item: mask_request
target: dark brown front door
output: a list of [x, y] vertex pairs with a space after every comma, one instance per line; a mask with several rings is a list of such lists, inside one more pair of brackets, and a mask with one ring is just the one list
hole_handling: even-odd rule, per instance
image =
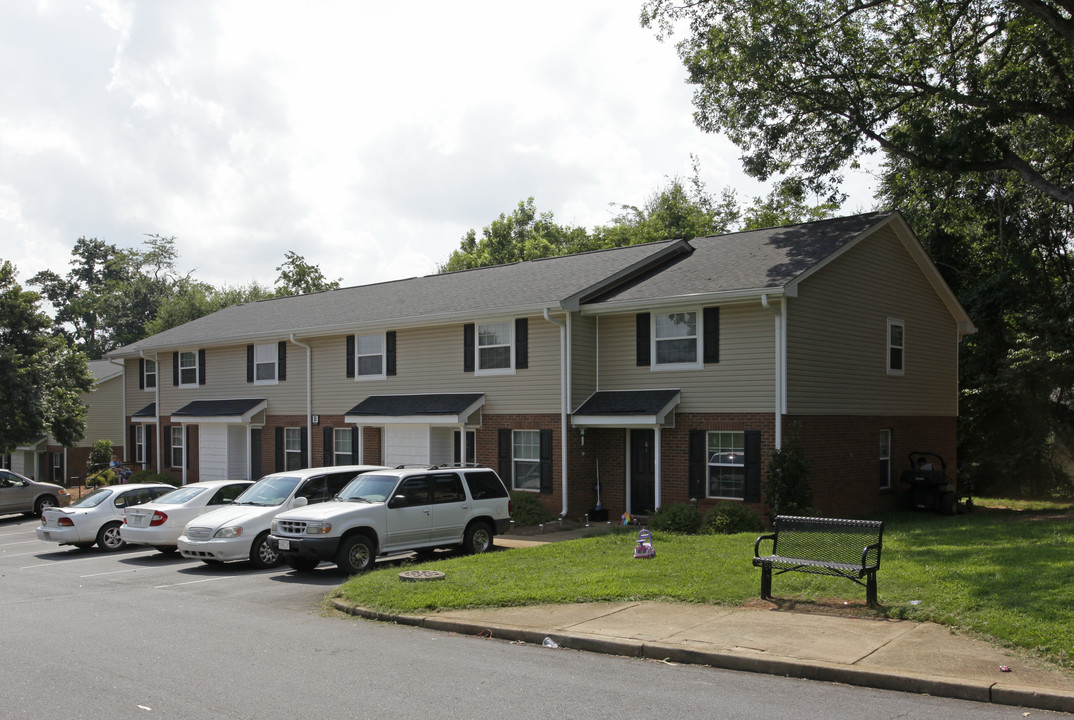
[[655, 430], [630, 430], [630, 514], [635, 515], [649, 515], [655, 510]]

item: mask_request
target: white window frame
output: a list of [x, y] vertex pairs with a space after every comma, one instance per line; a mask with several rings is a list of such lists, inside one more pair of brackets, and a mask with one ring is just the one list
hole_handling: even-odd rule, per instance
[[[178, 355], [179, 369], [179, 388], [198, 387], [199, 363], [199, 354], [197, 350], [192, 351], [180, 351]], [[193, 372], [193, 381], [188, 381], [184, 380], [184, 374]], [[184, 364], [185, 355], [193, 358], [193, 364]]]
[[[733, 431], [711, 430], [706, 433], [706, 458], [705, 491], [707, 498], [726, 500], [744, 500], [745, 494], [745, 433], [741, 431]], [[712, 468], [721, 468], [724, 467], [740, 468], [742, 477], [741, 495], [714, 495], [710, 493], [712, 476]], [[740, 462], [725, 462], [713, 460], [729, 453], [736, 455]], [[717, 440], [717, 446], [713, 447], [714, 436]]]
[[[353, 457], [353, 437], [351, 428], [333, 428], [333, 453], [332, 458], [333, 466], [347, 465], [352, 464], [351, 458]], [[345, 454], [339, 452], [340, 442], [342, 437], [349, 449]], [[345, 460], [341, 462], [340, 455], [345, 455]]]
[[[279, 351], [277, 343], [261, 344], [254, 346], [254, 385], [274, 385], [278, 384], [278, 365]], [[270, 365], [272, 369], [272, 378], [259, 378], [259, 368], [268, 367]]]
[[[475, 364], [475, 375], [502, 375], [515, 373], [515, 324], [513, 319], [494, 321], [475, 324], [475, 338], [474, 342]], [[508, 352], [508, 365], [504, 367], [484, 367], [482, 363], [482, 350], [494, 349], [506, 347]], [[482, 345], [482, 328], [489, 328], [493, 326], [502, 326], [506, 327], [507, 343], [501, 342], [494, 344]]]
[[143, 386], [144, 390], [149, 391], [154, 391], [157, 386], [157, 380], [158, 376], [157, 369], [157, 364], [155, 360], [144, 357]]
[[[171, 467], [179, 469], [184, 467], [185, 450], [184, 435], [185, 426], [181, 425], [170, 425], [171, 441], [171, 456], [169, 459], [171, 463]], [[175, 458], [178, 457], [178, 462]]]
[[[703, 369], [703, 314], [701, 310], [692, 308], [651, 314], [650, 343], [651, 369], [656, 371], [663, 370]], [[658, 339], [657, 332], [659, 318], [685, 314], [693, 315], [694, 325], [694, 335], [672, 336]], [[693, 361], [677, 362], [660, 362], [658, 350], [661, 343], [677, 340], [690, 340], [694, 340], [694, 357]]]
[[[302, 469], [303, 458], [302, 455], [302, 428], [296, 427], [288, 427], [284, 429], [284, 471], [291, 471]], [[292, 458], [297, 459], [297, 464], [292, 467]]]
[[[888, 375], [900, 376], [904, 375], [906, 366], [906, 330], [905, 323], [901, 320], [893, 318], [888, 318], [886, 325], [886, 366]], [[892, 335], [894, 328], [898, 328], [900, 333], [899, 344], [894, 343]], [[899, 367], [894, 367], [893, 358], [893, 352], [897, 350], [899, 354]]]
[[141, 424], [135, 424], [135, 437], [134, 462], [139, 463], [145, 463], [145, 425]]
[[[387, 341], [385, 333], [371, 333], [355, 336], [355, 380], [378, 380], [386, 378], [386, 365], [387, 361], [386, 350]], [[373, 358], [378, 357], [380, 361], [380, 371], [376, 373], [362, 373], [361, 362], [362, 358]], [[375, 352], [362, 352], [362, 338], [370, 339], [375, 337], [379, 344], [379, 350]]]
[[881, 429], [879, 432], [879, 459], [878, 476], [880, 480], [880, 489], [889, 489], [892, 487], [891, 466], [891, 453], [892, 431], [889, 429]]
[[[540, 438], [540, 430], [512, 430], [512, 462], [511, 466], [512, 482], [512, 489], [539, 493], [541, 474]], [[520, 465], [527, 467], [531, 466], [536, 469], [535, 478], [535, 483], [532, 487], [528, 486], [520, 486], [518, 480], [520, 475], [519, 470]], [[531, 450], [536, 454], [532, 457], [519, 453], [519, 438], [524, 435], [533, 441], [524, 442], [522, 449]]]

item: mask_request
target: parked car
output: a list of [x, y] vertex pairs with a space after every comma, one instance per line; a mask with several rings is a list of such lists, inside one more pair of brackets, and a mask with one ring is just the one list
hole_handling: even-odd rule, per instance
[[280, 513], [272, 522], [269, 541], [291, 568], [302, 571], [311, 570], [322, 560], [333, 561], [343, 571], [352, 574], [370, 569], [377, 556], [413, 550], [432, 550], [442, 547], [457, 547], [468, 553], [486, 552], [493, 547], [494, 536], [505, 532], [510, 528], [512, 507], [508, 490], [495, 471], [485, 467], [400, 468], [363, 474], [348, 485], [335, 501]]
[[64, 507], [70, 504], [72, 498], [62, 486], [50, 483], [36, 481], [9, 470], [0, 470], [0, 514], [21, 513], [31, 516], [39, 516], [46, 507]]
[[73, 502], [66, 508], [46, 508], [42, 514], [42, 524], [35, 530], [38, 539], [81, 548], [88, 548], [96, 543], [100, 550], [113, 551], [124, 547], [125, 542], [119, 533], [126, 508], [149, 502], [175, 489], [173, 486], [160, 483], [148, 483], [106, 486], [99, 488]]
[[190, 521], [176, 543], [183, 557], [200, 560], [209, 564], [248, 559], [256, 568], [270, 568], [280, 563], [278, 553], [267, 542], [271, 520], [277, 514], [292, 508], [326, 501], [332, 498], [356, 476], [374, 470], [385, 470], [382, 466], [354, 465], [345, 466], [310, 468], [266, 475], [251, 486], [230, 505], [202, 515]]
[[126, 508], [124, 522], [120, 528], [120, 535], [127, 544], [149, 545], [161, 552], [168, 553], [177, 551], [177, 541], [189, 521], [201, 515], [231, 503], [253, 483], [247, 480], [200, 481], [176, 489], [151, 502]]

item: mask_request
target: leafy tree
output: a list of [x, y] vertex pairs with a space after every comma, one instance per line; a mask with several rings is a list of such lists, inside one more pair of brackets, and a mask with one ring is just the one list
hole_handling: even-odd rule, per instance
[[695, 121], [702, 130], [726, 133], [744, 152], [745, 171], [763, 180], [775, 174], [797, 174], [812, 188], [837, 198], [842, 169], [865, 154], [880, 150], [920, 168], [944, 173], [1007, 173], [1061, 203], [1074, 206], [1074, 94], [1070, 93], [1074, 66], [1074, 22], [1068, 0], [700, 0], [683, 4], [674, 0], [647, 0], [641, 14], [642, 25], [656, 28], [661, 38], [685, 29], [678, 51], [694, 86]]
[[10, 261], [0, 261], [0, 408], [0, 452], [6, 453], [45, 434], [52, 434], [61, 445], [73, 446], [84, 436], [86, 408], [78, 395], [91, 389], [93, 381], [87, 367], [85, 355], [73, 349], [67, 339], [51, 332], [52, 320], [37, 307], [41, 297], [36, 293], [24, 290], [16, 281], [16, 268]]
[[275, 297], [275, 291], [256, 282], [243, 286], [223, 286], [219, 288], [187, 277], [178, 282], [171, 293], [162, 299], [153, 318], [145, 324], [145, 335], [152, 335], [183, 324], [230, 306]]
[[709, 195], [696, 173], [688, 186], [680, 178], [671, 179], [663, 189], [653, 192], [641, 208], [630, 205], [620, 205], [620, 212], [610, 225], [595, 229], [593, 234], [600, 238], [602, 247], [618, 247], [674, 238], [685, 239], [728, 232], [735, 226], [741, 214], [733, 191], [725, 188], [719, 201]]
[[318, 266], [307, 263], [304, 257], [292, 251], [286, 251], [285, 260], [281, 265], [276, 267], [279, 274], [277, 278], [277, 294], [281, 296], [299, 295], [336, 289], [340, 288], [341, 278], [331, 282], [327, 280]]

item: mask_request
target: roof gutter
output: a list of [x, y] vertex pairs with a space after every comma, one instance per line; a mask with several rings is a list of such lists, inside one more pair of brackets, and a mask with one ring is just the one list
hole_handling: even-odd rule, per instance
[[560, 414], [561, 432], [561, 492], [562, 496], [560, 517], [566, 517], [568, 510], [568, 469], [567, 458], [565, 450], [567, 446], [567, 426], [568, 382], [569, 366], [567, 348], [567, 322], [554, 319], [550, 316], [549, 307], [544, 307], [543, 312], [544, 319], [560, 328], [560, 396], [561, 410]]
[[312, 457], [313, 453], [312, 406], [312, 349], [310, 345], [301, 342], [296, 339], [294, 331], [289, 336], [290, 342], [306, 349], [306, 406], [307, 454], [306, 463], [306, 467], [313, 467]]

